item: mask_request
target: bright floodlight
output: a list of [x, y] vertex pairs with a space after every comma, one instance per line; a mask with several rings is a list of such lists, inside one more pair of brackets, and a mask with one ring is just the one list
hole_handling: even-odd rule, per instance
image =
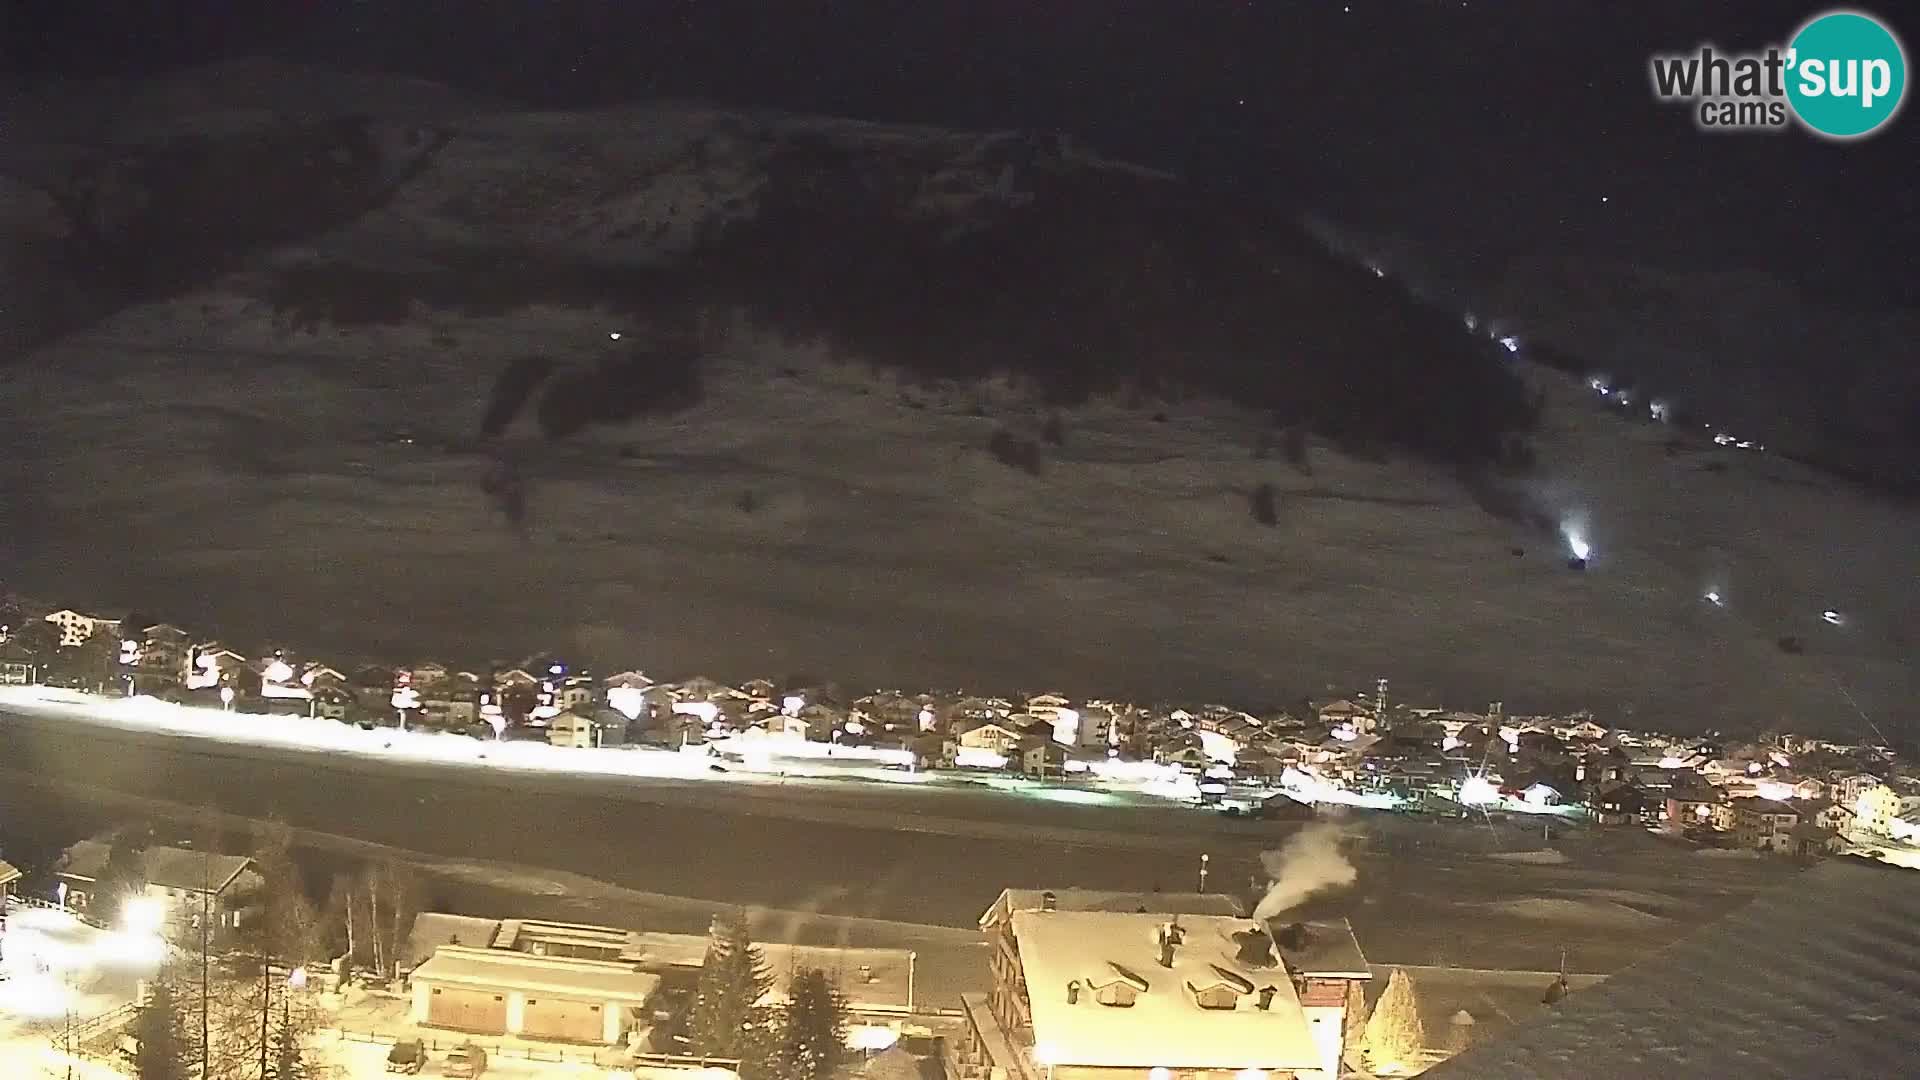
[[621, 339], [622, 335], [619, 331], [613, 331], [608, 334], [610, 340], [617, 341]]
[[636, 720], [646, 707], [644, 692], [637, 688], [621, 686], [609, 688], [607, 695], [607, 704], [631, 720]]
[[860, 1025], [852, 1028], [848, 1034], [847, 1043], [850, 1048], [869, 1053], [883, 1052], [894, 1046], [899, 1041], [899, 1032], [892, 1028], [880, 1025]]
[[1465, 805], [1485, 805], [1499, 801], [1498, 788], [1481, 776], [1470, 776], [1460, 784], [1458, 796], [1460, 802]]
[[1510, 353], [1517, 353], [1521, 343], [1517, 337], [1509, 335], [1498, 339], [1500, 344]]
[[1836, 610], [1830, 609], [1822, 611], [1822, 619], [1829, 624], [1837, 626], [1843, 625], [1845, 620], [1841, 613]]
[[291, 678], [293, 674], [292, 668], [282, 660], [276, 659], [269, 664], [264, 673], [266, 679], [273, 682], [285, 682]]
[[222, 686], [219, 691], [219, 697], [223, 704], [231, 705], [236, 697], [234, 687], [228, 686]]
[[1709, 590], [1703, 595], [1707, 601], [1715, 606], [1723, 606], [1724, 602], [1723, 596], [1716, 590]]
[[122, 927], [129, 932], [152, 934], [157, 931], [163, 922], [165, 911], [163, 903], [157, 898], [144, 895], [130, 895], [122, 904], [120, 912]]
[[1581, 533], [1571, 530], [1567, 530], [1566, 537], [1569, 549], [1574, 558], [1584, 561], [1589, 558], [1591, 551], [1591, 545]]

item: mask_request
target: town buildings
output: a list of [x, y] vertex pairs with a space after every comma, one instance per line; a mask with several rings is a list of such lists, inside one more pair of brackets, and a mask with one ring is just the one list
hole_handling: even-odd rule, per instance
[[[204, 911], [215, 929], [238, 927], [243, 916], [243, 880], [253, 865], [248, 857], [200, 852], [182, 848], [155, 845], [138, 852], [146, 883], [143, 895], [161, 903], [164, 922], [172, 926], [197, 926]], [[108, 923], [118, 919], [127, 897], [103, 896], [97, 886], [108, 867], [113, 845], [101, 840], [84, 840], [73, 845], [64, 854], [56, 871], [57, 880], [66, 886], [65, 904]]]

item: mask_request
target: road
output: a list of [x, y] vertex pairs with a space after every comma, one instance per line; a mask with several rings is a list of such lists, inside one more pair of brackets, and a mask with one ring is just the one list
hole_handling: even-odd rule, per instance
[[[1283, 842], [1291, 827], [1229, 820], [1171, 804], [1082, 805], [1002, 792], [853, 782], [735, 783], [540, 774], [359, 758], [161, 735], [0, 709], [0, 808], [10, 832], [33, 831], [35, 822], [100, 824], [100, 803], [54, 787], [71, 783], [251, 817], [276, 815], [298, 828], [416, 852], [465, 868], [457, 880], [505, 905], [516, 892], [550, 905], [594, 901], [573, 876], [608, 885], [604, 906], [619, 911], [618, 890], [712, 904], [743, 904], [872, 920], [967, 928], [1003, 886], [1192, 889], [1202, 852], [1211, 855], [1209, 888], [1243, 894], [1264, 878], [1259, 856]], [[1562, 837], [1566, 865], [1529, 865], [1490, 860], [1486, 852], [1538, 847], [1537, 832], [1359, 814], [1347, 819], [1360, 879], [1354, 888], [1309, 903], [1306, 915], [1348, 915], [1375, 961], [1551, 970], [1566, 946], [1577, 970], [1609, 972], [1788, 875], [1789, 867], [1768, 861], [1706, 859], [1633, 830]]]

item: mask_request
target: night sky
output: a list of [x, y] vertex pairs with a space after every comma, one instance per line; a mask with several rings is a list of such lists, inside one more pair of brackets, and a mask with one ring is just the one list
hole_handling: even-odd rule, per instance
[[566, 108], [656, 95], [961, 127], [1026, 127], [1070, 131], [1111, 154], [1183, 170], [1196, 179], [1410, 239], [1442, 265], [1474, 275], [1495, 272], [1506, 256], [1561, 253], [1627, 258], [1685, 269], [1755, 267], [1786, 277], [1827, 298], [1882, 305], [1910, 292], [1920, 206], [1911, 166], [1920, 156], [1912, 114], [1866, 142], [1828, 145], [1804, 134], [1710, 136], [1695, 132], [1684, 110], [1652, 101], [1644, 68], [1650, 51], [1684, 51], [1706, 40], [1733, 49], [1782, 41], [1821, 5], [1755, 0], [1494, 3], [1489, 0], [997, 0], [918, 4], [805, 0], [192, 0], [11, 0], [6, 9], [7, 69], [26, 79], [143, 73], [253, 53], [413, 74], [538, 105]]

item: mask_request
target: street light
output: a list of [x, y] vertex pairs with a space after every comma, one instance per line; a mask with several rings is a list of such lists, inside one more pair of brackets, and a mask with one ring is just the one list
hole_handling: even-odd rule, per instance
[[236, 695], [233, 687], [229, 686], [222, 686], [219, 692], [219, 696], [225, 710], [231, 712]]

